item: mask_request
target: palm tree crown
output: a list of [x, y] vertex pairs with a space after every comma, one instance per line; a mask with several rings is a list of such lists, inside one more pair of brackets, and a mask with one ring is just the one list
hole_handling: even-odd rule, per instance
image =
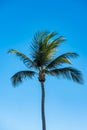
[[[42, 32], [37, 32], [34, 36], [33, 40], [32, 41], [31, 48], [32, 52], [31, 54], [31, 58], [20, 52], [20, 51], [12, 49], [8, 51], [10, 52], [8, 53], [13, 53], [20, 57], [20, 58], [23, 62], [28, 68], [28, 70], [26, 71], [20, 71], [16, 73], [16, 74], [12, 76], [12, 82], [14, 86], [21, 82], [22, 82], [23, 79], [27, 77], [31, 78], [32, 77], [36, 74], [38, 75], [39, 81], [45, 81], [45, 75], [60, 76], [60, 75], [64, 77], [65, 78], [72, 80], [79, 83], [83, 83], [82, 75], [80, 71], [70, 66], [71, 67], [64, 67], [61, 65], [66, 64], [71, 64], [70, 58], [74, 58], [78, 56], [78, 54], [74, 52], [68, 52], [61, 55], [59, 55], [55, 57], [56, 50], [58, 49], [60, 42], [61, 44], [64, 40], [65, 42], [65, 38], [61, 36], [57, 37], [56, 38], [57, 33], [53, 32], [52, 32], [40, 31]], [[33, 70], [31, 72], [31, 68], [37, 69], [35, 70], [37, 71], [33, 71]]]

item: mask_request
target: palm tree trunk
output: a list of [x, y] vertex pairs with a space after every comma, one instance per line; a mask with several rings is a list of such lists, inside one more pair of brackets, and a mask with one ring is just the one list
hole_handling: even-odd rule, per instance
[[44, 86], [44, 82], [41, 82], [41, 86], [42, 94], [41, 106], [41, 110], [42, 122], [42, 130], [46, 130], [46, 126], [45, 115], [45, 106], [44, 108], [45, 102], [45, 93]]

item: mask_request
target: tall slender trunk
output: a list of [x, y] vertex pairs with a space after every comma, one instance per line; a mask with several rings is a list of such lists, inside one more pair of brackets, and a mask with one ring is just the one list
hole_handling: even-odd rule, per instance
[[44, 86], [44, 82], [41, 82], [41, 86], [42, 94], [41, 106], [41, 110], [42, 122], [42, 130], [46, 130], [46, 126], [45, 115], [45, 93]]

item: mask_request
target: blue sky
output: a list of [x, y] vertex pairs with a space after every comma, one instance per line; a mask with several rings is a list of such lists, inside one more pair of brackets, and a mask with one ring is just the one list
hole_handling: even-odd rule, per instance
[[79, 54], [79, 58], [73, 60], [73, 67], [75, 67], [82, 71], [85, 82], [84, 85], [80, 85], [71, 81], [63, 79], [52, 78], [52, 77], [47, 78], [45, 85], [46, 97], [46, 101], [45, 108], [46, 114], [47, 130], [58, 130], [56, 129], [63, 130], [87, 130], [87, 75], [86, 77], [87, 71], [86, 65], [87, 63], [87, 38], [86, 40], [87, 34], [87, 4], [86, 0], [53, 0], [49, 1], [49, 0], [40, 1], [40, 0], [34, 1], [36, 0], [14, 0], [16, 1], [8, 0], [0, 0], [0, 57], [1, 61], [0, 66], [1, 67], [0, 72], [1, 76], [0, 77], [0, 130], [41, 130], [41, 117], [40, 104], [41, 94], [40, 85], [37, 79], [30, 80], [26, 80], [20, 85], [14, 89], [11, 83], [10, 78], [13, 74], [20, 70], [26, 69], [26, 68], [19, 59], [12, 55], [8, 55], [7, 52], [11, 48], [20, 50], [26, 54], [30, 54], [30, 50], [28, 48], [31, 41], [35, 32], [39, 30], [55, 31], [67, 38], [67, 41], [63, 43], [60, 47], [60, 52], [69, 51], [74, 51]]

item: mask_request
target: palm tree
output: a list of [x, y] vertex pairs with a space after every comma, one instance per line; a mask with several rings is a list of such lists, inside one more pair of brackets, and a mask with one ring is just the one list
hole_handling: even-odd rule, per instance
[[36, 74], [41, 85], [42, 95], [41, 106], [42, 124], [42, 130], [46, 130], [45, 112], [44, 108], [45, 102], [45, 92], [44, 83], [46, 79], [46, 75], [57, 76], [57, 77], [62, 76], [67, 79], [72, 80], [78, 83], [83, 83], [83, 80], [82, 75], [80, 71], [72, 67], [63, 67], [64, 64], [68, 64], [71, 65], [71, 63], [70, 58], [74, 58], [78, 56], [78, 54], [74, 52], [67, 52], [61, 55], [58, 55], [58, 57], [56, 51], [58, 48], [60, 43], [62, 43], [66, 39], [61, 36], [55, 36], [58, 34], [54, 32], [40, 31], [42, 32], [37, 32], [34, 36], [33, 41], [32, 39], [31, 50], [31, 57], [29, 57], [17, 50], [12, 49], [8, 51], [10, 52], [8, 53], [16, 54], [23, 62], [26, 66], [29, 69], [27, 70], [20, 71], [13, 75], [11, 79], [14, 86], [18, 85], [17, 84], [22, 82], [24, 78], [30, 78], [34, 76]]

